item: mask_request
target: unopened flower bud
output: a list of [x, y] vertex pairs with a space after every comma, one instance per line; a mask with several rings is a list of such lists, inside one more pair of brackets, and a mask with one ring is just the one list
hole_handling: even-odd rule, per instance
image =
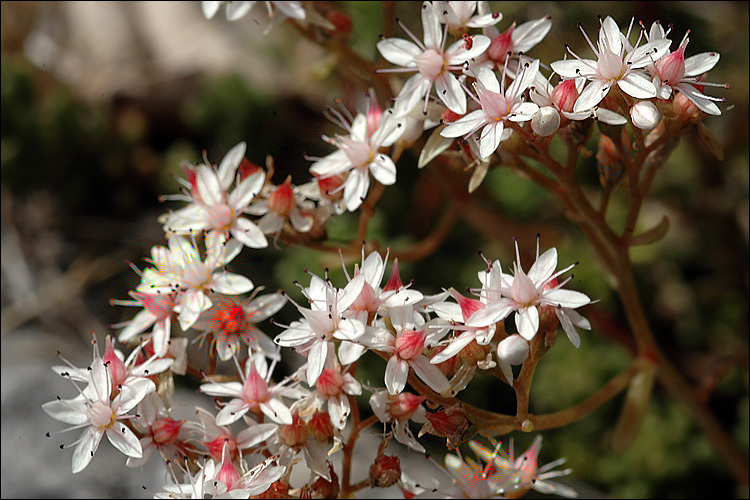
[[330, 368], [326, 368], [321, 373], [316, 383], [316, 390], [322, 395], [328, 397], [332, 397], [337, 395], [341, 392], [341, 388], [344, 382], [344, 378], [337, 370]]
[[261, 170], [260, 167], [243, 157], [238, 168], [238, 170], [240, 177], [240, 182], [249, 176]]
[[282, 442], [291, 448], [298, 446], [302, 446], [308, 439], [308, 433], [304, 423], [299, 416], [298, 411], [293, 414], [293, 420], [292, 424], [282, 425], [279, 428], [279, 436]]
[[338, 498], [339, 490], [340, 492], [339, 480], [334, 471], [333, 467], [329, 462], [329, 473], [331, 480], [329, 481], [322, 477], [319, 477], [312, 486], [312, 491], [315, 495], [315, 498]]
[[552, 106], [542, 106], [531, 119], [531, 128], [536, 134], [543, 137], [547, 137], [555, 133], [560, 126], [561, 120], [559, 113]]
[[370, 469], [370, 476], [373, 486], [384, 488], [392, 486], [400, 479], [401, 475], [400, 460], [397, 456], [392, 456], [379, 453]]
[[486, 52], [487, 56], [493, 61], [499, 65], [503, 64], [508, 56], [508, 52], [512, 52], [514, 46], [512, 38], [512, 34], [516, 24], [512, 24], [506, 31], [493, 38]]
[[576, 86], [575, 79], [568, 80], [564, 80], [555, 87], [550, 97], [553, 104], [557, 106], [560, 109], [567, 112], [573, 112], [574, 106], [579, 96], [578, 90]]
[[469, 427], [470, 423], [463, 408], [459, 403], [439, 411], [425, 414], [428, 422], [419, 433], [421, 435], [427, 432], [438, 436], [447, 438], [450, 445], [452, 443], [457, 445], [461, 440], [464, 433]]
[[307, 424], [308, 431], [312, 434], [315, 439], [320, 442], [329, 442], [332, 440], [334, 431], [331, 421], [329, 413], [316, 410], [315, 412]]
[[652, 101], [644, 100], [635, 103], [631, 108], [630, 113], [633, 125], [643, 130], [653, 130], [658, 124], [661, 117], [658, 109]]
[[202, 443], [207, 449], [212, 458], [217, 461], [220, 461], [222, 457], [222, 453], [225, 443], [227, 443], [231, 459], [235, 457], [237, 450], [237, 445], [234, 439], [230, 439], [224, 435], [220, 435], [211, 441], [205, 441]]
[[154, 442], [161, 445], [169, 445], [173, 444], [177, 441], [177, 437], [182, 426], [186, 422], [183, 420], [177, 421], [169, 417], [166, 417], [155, 422], [151, 427]]
[[281, 216], [289, 216], [296, 205], [293, 189], [291, 185], [291, 176], [288, 176], [284, 183], [278, 186], [274, 189], [269, 197], [268, 204], [270, 210]]
[[423, 331], [404, 331], [396, 340], [395, 346], [398, 356], [402, 359], [407, 360], [415, 358], [421, 354], [424, 347], [425, 337]]
[[686, 124], [702, 120], [706, 114], [702, 111], [682, 93], [680, 92], [675, 95], [673, 102], [673, 108], [679, 122], [683, 124]]
[[529, 343], [522, 337], [518, 334], [514, 334], [509, 336], [499, 343], [497, 349], [498, 358], [503, 363], [514, 365], [520, 365], [528, 358], [529, 352]]
[[459, 356], [453, 356], [455, 357], [459, 357], [470, 365], [475, 365], [484, 361], [487, 357], [487, 355], [491, 349], [491, 346], [487, 345], [479, 345], [476, 340], [473, 340], [459, 352]]
[[685, 75], [685, 57], [684, 59], [685, 46], [681, 45], [678, 49], [664, 57], [661, 58], [655, 62], [655, 66], [657, 74], [662, 83], [672, 86], [678, 85]]
[[389, 396], [389, 409], [388, 413], [396, 420], [407, 420], [414, 414], [421, 404], [426, 398], [423, 396], [418, 396], [414, 394], [406, 392], [403, 392], [395, 396]]

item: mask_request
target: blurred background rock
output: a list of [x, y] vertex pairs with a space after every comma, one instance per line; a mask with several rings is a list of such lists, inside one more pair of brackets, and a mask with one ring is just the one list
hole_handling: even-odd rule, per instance
[[[275, 158], [277, 184], [290, 174], [296, 184], [309, 180], [307, 156], [322, 156], [331, 151], [319, 136], [336, 130], [321, 114], [334, 98], [364, 93], [371, 82], [283, 24], [266, 36], [262, 36], [263, 10], [230, 24], [221, 13], [209, 22], [203, 16], [198, 2], [4, 2], [0, 3], [2, 180], [2, 497], [150, 497], [163, 483], [164, 471], [157, 466], [134, 471], [124, 467], [125, 458], [105, 443], [88, 469], [75, 476], [70, 473], [71, 453], [56, 446], [76, 439], [76, 432], [45, 439], [44, 433], [62, 428], [40, 409], [57, 395], [72, 397], [72, 386], [52, 373], [56, 350], [80, 366], [91, 361], [90, 331], [106, 336], [110, 324], [132, 318], [134, 311], [109, 306], [109, 298], [123, 298], [138, 282], [127, 261], [142, 268], [150, 247], [165, 241], [156, 217], [167, 209], [157, 198], [179, 188], [173, 177], [182, 159], [198, 162], [204, 150], [215, 163], [238, 141], [248, 142], [248, 159], [263, 166], [267, 154]], [[490, 2], [504, 17], [498, 28], [552, 14], [553, 30], [531, 54], [546, 63], [563, 58], [565, 42], [579, 54], [589, 54], [576, 23], [581, 22], [590, 36], [597, 28], [596, 14], [612, 15], [623, 27], [633, 15], [648, 25], [656, 19], [673, 24], [673, 49], [688, 28], [691, 33], [687, 56], [714, 49], [722, 55], [708, 81], [730, 84], [721, 116], [704, 120], [723, 145], [725, 160], [719, 163], [695, 137], [687, 136], [657, 179], [643, 215], [644, 225], [668, 213], [672, 226], [666, 240], [633, 252], [644, 300], [660, 341], [685, 375], [704, 388], [706, 400], [748, 453], [748, 4], [744, 2]], [[628, 364], [628, 346], [617, 345], [624, 323], [618, 301], [577, 232], [547, 194], [503, 168], [490, 172], [477, 196], [498, 205], [507, 224], [486, 238], [460, 223], [438, 254], [416, 263], [402, 263], [402, 276], [429, 293], [445, 286], [476, 286], [477, 248], [507, 264], [513, 259], [511, 235], [518, 235], [526, 255], [533, 251], [533, 235], [542, 232], [542, 246], [558, 245], [561, 264], [581, 260], [576, 272], [577, 288], [602, 301], [584, 311], [595, 326], [578, 351], [562, 340], [540, 365], [532, 397], [533, 412], [553, 411], [579, 401]], [[746, 496], [719, 461], [685, 409], [657, 388], [642, 434], [628, 453], [614, 454], [606, 445], [621, 404], [619, 398], [569, 428], [545, 433], [542, 463], [566, 455], [577, 479], [610, 496], [661, 497]], [[409, 245], [427, 232], [442, 201], [428, 168], [417, 172], [415, 156], [406, 153], [399, 163], [399, 183], [387, 189], [369, 235], [385, 246]], [[244, 255], [233, 265], [256, 282], [296, 292], [290, 281], [302, 278], [302, 267], [318, 272], [331, 262], [313, 250], [271, 248]], [[317, 10], [339, 9], [352, 14], [351, 46], [362, 56], [375, 61], [377, 36], [382, 31], [382, 6], [372, 2], [319, 2]], [[494, 410], [508, 411], [505, 388], [479, 379], [461, 396], [471, 403], [496, 401]], [[190, 418], [193, 403], [209, 404], [193, 393], [196, 381], [182, 380], [176, 417]], [[345, 239], [354, 234], [356, 218], [347, 216], [329, 223], [329, 237]], [[395, 13], [417, 34], [422, 33], [415, 5], [397, 3]], [[579, 167], [591, 190], [599, 189], [593, 156]], [[281, 322], [294, 320], [293, 308], [284, 309]], [[373, 361], [372, 379], [384, 368]], [[441, 474], [426, 464], [432, 478]], [[419, 200], [416, 212], [407, 201]]]

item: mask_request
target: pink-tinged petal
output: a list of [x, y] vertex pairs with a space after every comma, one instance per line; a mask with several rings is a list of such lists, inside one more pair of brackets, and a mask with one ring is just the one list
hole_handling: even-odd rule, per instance
[[76, 473], [80, 472], [86, 468], [92, 459], [95, 452], [104, 434], [103, 430], [90, 427], [88, 427], [84, 432], [74, 452], [72, 462], [72, 472]]
[[235, 176], [237, 169], [245, 155], [246, 149], [246, 142], [241, 142], [233, 147], [224, 157], [219, 165], [217, 172], [217, 177], [221, 188], [225, 191], [229, 188]]
[[505, 94], [508, 99], [513, 100], [522, 95], [529, 86], [533, 84], [539, 71], [539, 60], [533, 60], [532, 62], [524, 64], [523, 68], [519, 69], [521, 75], [515, 79], [507, 89]]
[[422, 6], [421, 17], [422, 20], [424, 45], [428, 48], [440, 48], [442, 43], [443, 32], [440, 19], [431, 2], [423, 2]]
[[497, 149], [503, 137], [504, 126], [502, 121], [497, 121], [487, 124], [483, 129], [479, 138], [480, 152], [480, 156], [482, 160], [488, 159]]
[[679, 90], [702, 111], [708, 114], [719, 116], [721, 114], [720, 110], [716, 104], [707, 98], [692, 85], [686, 83], [682, 83], [675, 86]]
[[92, 364], [89, 374], [90, 386], [93, 386], [97, 400], [109, 404], [111, 389], [110, 375], [108, 370], [102, 361], [100, 359]]
[[230, 229], [230, 234], [244, 245], [253, 248], [264, 248], [268, 246], [268, 242], [266, 237], [258, 226], [249, 220], [241, 216], [240, 218], [236, 219], [234, 227]]
[[414, 58], [423, 52], [416, 44], [406, 40], [398, 38], [388, 38], [378, 42], [376, 46], [381, 55], [389, 62], [396, 65], [406, 67], [414, 67], [416, 70], [416, 63]]
[[344, 381], [341, 387], [342, 391], [347, 394], [352, 395], [362, 395], [362, 386], [349, 372], [344, 375]]
[[361, 273], [356, 276], [346, 285], [344, 289], [338, 292], [337, 297], [337, 305], [339, 313], [340, 313], [349, 308], [359, 296], [363, 289], [366, 282], [366, 276]]
[[406, 128], [404, 119], [395, 117], [392, 108], [385, 111], [381, 117], [377, 130], [373, 133], [370, 142], [374, 147], [387, 147], [393, 145], [403, 134]]
[[435, 364], [448, 360], [456, 355], [465, 347], [475, 339], [475, 331], [464, 331], [449, 344], [445, 349], [434, 356], [430, 359], [430, 363]]
[[597, 65], [597, 61], [585, 59], [580, 60], [576, 59], [570, 59], [553, 62], [550, 66], [555, 72], [564, 78], [576, 78], [593, 74]]
[[191, 204], [169, 214], [164, 226], [165, 231], [171, 231], [180, 233], [184, 233], [192, 231], [198, 231], [206, 228], [207, 224], [206, 209], [201, 205]]
[[591, 303], [590, 298], [584, 294], [578, 291], [561, 289], [554, 290], [550, 290], [543, 293], [543, 299], [557, 305], [567, 308], [576, 308]]
[[232, 273], [225, 272], [214, 274], [209, 285], [212, 290], [216, 292], [228, 295], [238, 295], [248, 292], [253, 289], [254, 286], [251, 280], [244, 276]]
[[510, 301], [502, 299], [499, 301], [494, 301], [488, 304], [483, 308], [471, 316], [466, 323], [466, 326], [475, 327], [483, 327], [488, 326], [504, 319], [508, 316], [513, 309]]
[[226, 405], [222, 409], [216, 416], [216, 425], [223, 426], [229, 425], [240, 419], [243, 415], [249, 411], [250, 407], [249, 403], [242, 399], [237, 398], [232, 400]]
[[519, 310], [517, 310], [514, 318], [518, 333], [526, 340], [531, 341], [538, 331], [539, 323], [539, 318], [538, 309], [534, 306], [530, 306]]
[[212, 383], [202, 384], [200, 387], [200, 392], [208, 395], [226, 397], [231, 397], [236, 398], [240, 397], [244, 394], [243, 385], [241, 382], [227, 382], [225, 383]]
[[345, 183], [344, 192], [344, 198], [347, 210], [352, 211], [357, 210], [366, 197], [370, 183], [368, 171], [365, 169], [353, 169], [350, 173]]
[[124, 454], [130, 457], [137, 458], [141, 458], [143, 453], [140, 441], [130, 429], [123, 424], [118, 422], [111, 427], [107, 429], [106, 434], [108, 439], [112, 445]]
[[339, 430], [343, 430], [346, 424], [351, 409], [347, 398], [339, 395], [337, 395], [328, 399], [328, 410], [332, 424]]
[[393, 395], [401, 393], [405, 386], [408, 377], [409, 365], [405, 360], [401, 360], [398, 356], [394, 355], [389, 360], [386, 367], [384, 381], [389, 393]]
[[534, 283], [538, 286], [548, 279], [555, 271], [557, 264], [557, 253], [556, 248], [553, 247], [548, 250], [538, 257], [538, 258], [532, 266], [527, 275]]
[[265, 181], [265, 172], [259, 171], [245, 178], [232, 192], [228, 197], [227, 203], [234, 211], [238, 212], [243, 210], [249, 205], [262, 189]]
[[276, 434], [278, 430], [278, 425], [274, 424], [257, 424], [243, 430], [236, 437], [237, 448], [244, 449], [256, 446]]
[[579, 96], [574, 106], [574, 112], [580, 112], [591, 109], [602, 101], [609, 91], [611, 86], [611, 82], [599, 81], [592, 81], [585, 87]]
[[438, 96], [448, 108], [456, 113], [461, 114], [466, 113], [466, 95], [457, 78], [451, 73], [445, 72], [435, 80], [435, 88]]
[[434, 390], [440, 394], [444, 394], [450, 391], [450, 382], [437, 366], [433, 365], [425, 356], [421, 355], [416, 358], [411, 360], [409, 363], [418, 377]]
[[83, 400], [55, 400], [42, 405], [43, 410], [51, 417], [62, 422], [73, 425], [82, 425], [88, 423], [88, 417], [86, 412], [87, 406]]
[[128, 340], [141, 333], [154, 324], [157, 318], [154, 314], [146, 310], [142, 310], [137, 314], [119, 334], [118, 338], [121, 342], [125, 342]]
[[382, 153], [378, 153], [369, 166], [370, 171], [375, 179], [383, 185], [393, 185], [396, 181], [396, 167], [392, 159], [388, 156]]
[[308, 357], [306, 373], [307, 384], [312, 387], [316, 382], [324, 368], [327, 357], [328, 349], [328, 341], [323, 340], [313, 344], [308, 353]]
[[684, 61], [685, 75], [687, 77], [697, 76], [710, 70], [717, 64], [720, 58], [720, 54], [716, 52], [707, 52], [698, 54], [685, 59]]
[[215, 172], [209, 166], [202, 165], [197, 168], [196, 181], [201, 198], [206, 205], [215, 205], [223, 203], [223, 196], [224, 192], [222, 189]]
[[440, 133], [441, 136], [449, 138], [461, 137], [470, 133], [476, 130], [487, 121], [486, 113], [480, 109], [472, 112], [454, 122], [447, 125]]
[[339, 344], [338, 354], [339, 360], [342, 365], [348, 365], [354, 362], [360, 358], [367, 348], [363, 345], [344, 340]]
[[143, 378], [145, 379], [138, 379], [122, 387], [121, 391], [116, 401], [120, 402], [117, 408], [117, 413], [123, 415], [130, 411], [150, 393], [156, 391], [156, 387], [153, 381]]
[[641, 99], [648, 99], [656, 96], [656, 88], [649, 80], [635, 73], [631, 72], [617, 82], [619, 87], [630, 96]]
[[272, 398], [264, 403], [259, 404], [261, 411], [272, 420], [280, 424], [288, 425], [293, 423], [293, 417], [289, 410], [282, 402], [274, 398]]

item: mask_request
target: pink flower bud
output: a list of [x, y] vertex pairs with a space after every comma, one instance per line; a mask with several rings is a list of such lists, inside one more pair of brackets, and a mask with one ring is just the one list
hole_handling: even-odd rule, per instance
[[308, 432], [304, 423], [299, 416], [298, 412], [294, 412], [292, 416], [293, 421], [292, 424], [282, 425], [279, 428], [279, 436], [282, 442], [291, 448], [304, 445], [308, 438]]
[[424, 347], [425, 337], [423, 331], [404, 331], [396, 340], [396, 348], [398, 356], [402, 359], [407, 360], [415, 358], [421, 354]]
[[332, 397], [338, 395], [341, 391], [341, 387], [344, 381], [344, 377], [337, 370], [329, 368], [325, 368], [317, 379], [316, 386], [318, 393], [327, 397]]
[[579, 95], [574, 78], [569, 80], [565, 80], [557, 85], [553, 91], [551, 97], [552, 102], [560, 109], [567, 112], [572, 112]]
[[332, 440], [334, 431], [331, 421], [329, 413], [316, 410], [307, 425], [309, 431], [318, 442], [329, 442]]
[[499, 360], [503, 363], [514, 365], [520, 365], [528, 358], [529, 352], [529, 343], [522, 337], [518, 334], [512, 334], [498, 344], [497, 352]]
[[276, 187], [271, 194], [268, 201], [270, 210], [282, 216], [289, 216], [296, 205], [294, 194], [291, 184], [291, 176], [288, 176], [284, 183]]
[[685, 46], [680, 46], [677, 50], [664, 57], [656, 61], [655, 64], [658, 76], [662, 83], [672, 86], [676, 85], [685, 77], [685, 60], [684, 58]]
[[395, 259], [392, 269], [391, 274], [388, 281], [383, 289], [383, 292], [390, 291], [395, 291], [399, 290], [404, 287], [403, 282], [400, 277], [398, 265], [398, 259]]
[[643, 130], [653, 130], [658, 124], [661, 117], [658, 108], [650, 101], [645, 100], [636, 102], [631, 108], [630, 113], [633, 125]]
[[220, 435], [211, 441], [204, 441], [202, 443], [207, 449], [213, 459], [219, 461], [222, 457], [222, 452], [226, 442], [231, 459], [235, 457], [237, 450], [237, 446], [234, 439], [230, 439], [225, 435]]
[[473, 340], [461, 350], [458, 357], [470, 365], [474, 365], [485, 360], [491, 348], [489, 345], [479, 345], [476, 340]]
[[226, 301], [217, 301], [215, 302], [219, 310], [218, 309], [217, 319], [221, 325], [220, 329], [230, 333], [235, 333], [243, 331], [245, 329], [248, 319], [245, 309], [239, 304], [228, 300]]
[[370, 478], [373, 482], [373, 486], [385, 488], [392, 486], [400, 479], [401, 475], [400, 460], [398, 456], [392, 456], [383, 454], [379, 454], [376, 458], [370, 469]]
[[103, 358], [103, 361], [108, 368], [111, 375], [111, 383], [113, 391], [121, 384], [125, 381], [127, 370], [123, 361], [115, 353], [111, 338], [108, 336], [106, 339], [105, 354]]
[[[238, 168], [238, 170], [240, 177], [240, 182], [249, 176], [261, 170], [260, 167], [243, 157]], [[195, 174], [192, 175], [195, 177]]]
[[478, 300], [472, 299], [465, 297], [456, 291], [455, 289], [451, 288], [450, 292], [453, 297], [458, 303], [461, 308], [463, 319], [466, 320], [478, 310], [482, 308], [485, 304]]
[[220, 469], [216, 476], [216, 480], [223, 482], [226, 486], [228, 490], [231, 490], [234, 485], [239, 481], [240, 475], [233, 464], [228, 450], [229, 446], [226, 443], [222, 453], [222, 464]]
[[489, 47], [486, 52], [486, 53], [491, 60], [500, 65], [505, 63], [508, 53], [513, 51], [514, 44], [512, 38], [512, 34], [515, 27], [515, 22], [504, 32], [493, 38]]
[[395, 396], [389, 396], [389, 408], [388, 413], [396, 420], [408, 420], [417, 410], [421, 404], [425, 401], [425, 397], [406, 392], [403, 392]]
[[154, 442], [163, 445], [168, 445], [175, 444], [177, 437], [182, 426], [186, 422], [183, 420], [177, 421], [169, 417], [165, 417], [155, 422], [151, 427]]

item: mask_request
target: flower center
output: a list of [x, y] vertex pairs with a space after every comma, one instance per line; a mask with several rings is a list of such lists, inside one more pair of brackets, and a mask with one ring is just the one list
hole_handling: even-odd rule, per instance
[[429, 49], [415, 57], [417, 67], [421, 74], [430, 79], [433, 80], [442, 74], [446, 69], [447, 63], [443, 55], [434, 49]]
[[87, 409], [87, 415], [92, 426], [99, 428], [107, 428], [111, 426], [115, 419], [114, 414], [110, 406], [100, 401], [97, 401]]

